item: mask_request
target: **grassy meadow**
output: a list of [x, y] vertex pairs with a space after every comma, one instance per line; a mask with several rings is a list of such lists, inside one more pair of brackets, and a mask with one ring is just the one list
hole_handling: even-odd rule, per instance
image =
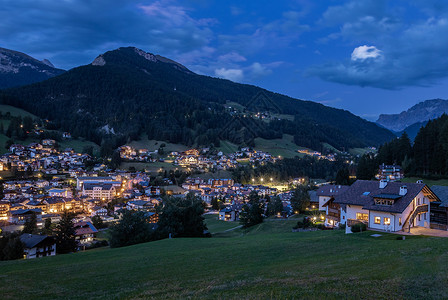
[[291, 232], [291, 227], [298, 220], [269, 220], [248, 230], [240, 228], [225, 232], [239, 223], [226, 223], [216, 220], [217, 215], [207, 215], [207, 220], [211, 232], [215, 233], [213, 238], [195, 238], [169, 239], [116, 249], [102, 248], [79, 253], [28, 260], [0, 262], [0, 285], [2, 299], [119, 299], [140, 298], [163, 299], [372, 299], [439, 299], [448, 298], [447, 276], [448, 260], [448, 239], [424, 237], [409, 237], [405, 240], [397, 240], [396, 235], [384, 234], [378, 238], [371, 237], [372, 232], [347, 235], [342, 231]]

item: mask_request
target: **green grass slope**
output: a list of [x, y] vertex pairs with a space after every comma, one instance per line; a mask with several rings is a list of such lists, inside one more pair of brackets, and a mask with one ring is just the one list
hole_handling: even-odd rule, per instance
[[[225, 235], [208, 239], [170, 239], [116, 249], [105, 248], [74, 254], [30, 260], [0, 262], [0, 285], [2, 299], [95, 299], [128, 298], [183, 299], [191, 298], [218, 299], [342, 299], [392, 299], [397, 298], [440, 299], [448, 297], [447, 276], [448, 260], [448, 239], [416, 237], [404, 240], [395, 240], [396, 235], [386, 234], [379, 238], [370, 237], [371, 232], [347, 235], [340, 231], [327, 231], [291, 233], [292, 220], [285, 221], [271, 220], [248, 231], [236, 229], [232, 238]], [[212, 224], [218, 230], [228, 229], [226, 224]]]

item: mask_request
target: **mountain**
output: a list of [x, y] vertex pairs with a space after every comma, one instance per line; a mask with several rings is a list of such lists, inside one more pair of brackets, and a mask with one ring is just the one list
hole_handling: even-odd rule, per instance
[[0, 48], [0, 89], [1, 89], [25, 85], [45, 80], [52, 77], [62, 74], [65, 70], [58, 69], [53, 66], [50, 61], [46, 60], [40, 61], [23, 53], [3, 48]]
[[415, 123], [407, 127], [401, 132], [396, 135], [400, 136], [405, 132], [406, 132], [411, 141], [414, 141], [420, 129], [425, 126], [428, 122], [429, 121], [423, 121], [425, 122], [421, 122]]
[[[99, 143], [113, 138], [117, 144], [138, 138], [145, 133], [149, 138], [188, 145], [219, 145], [220, 140], [228, 140], [237, 144], [249, 144], [254, 136], [270, 139], [281, 138], [283, 134], [292, 134], [297, 145], [320, 149], [321, 143], [327, 143], [339, 149], [380, 144], [395, 137], [391, 132], [346, 111], [329, 107], [310, 101], [298, 100], [254, 86], [196, 74], [175, 61], [131, 47], [126, 47], [100, 54], [90, 65], [78, 67], [48, 80], [27, 86], [6, 90], [0, 99], [3, 103], [18, 106], [54, 122], [54, 127], [71, 132], [73, 136], [82, 136]], [[260, 118], [259, 112], [267, 112]]]
[[439, 117], [443, 114], [448, 112], [448, 100], [438, 99], [431, 100], [427, 100], [419, 103], [415, 105], [406, 111], [404, 111], [399, 114], [381, 114], [376, 122], [382, 126], [388, 129], [399, 132], [412, 125], [416, 123], [422, 123], [432, 119], [435, 119]]

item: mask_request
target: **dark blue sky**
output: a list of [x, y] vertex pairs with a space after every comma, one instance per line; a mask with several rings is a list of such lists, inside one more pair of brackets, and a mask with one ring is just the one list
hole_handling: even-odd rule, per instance
[[48, 58], [58, 67], [66, 69], [89, 63], [99, 54], [119, 47], [132, 45], [149, 52], [162, 55], [178, 61], [197, 73], [225, 78], [240, 82], [253, 84], [298, 98], [316, 101], [331, 106], [345, 109], [373, 121], [381, 113], [398, 113], [423, 100], [435, 98], [447, 98], [448, 68], [448, 1], [425, 0], [389, 1], [376, 0], [326, 1], [301, 0], [291, 1], [192, 0], [188, 1], [164, 0], [155, 1], [93, 0], [3, 0], [0, 9], [0, 46], [24, 52], [40, 59]]

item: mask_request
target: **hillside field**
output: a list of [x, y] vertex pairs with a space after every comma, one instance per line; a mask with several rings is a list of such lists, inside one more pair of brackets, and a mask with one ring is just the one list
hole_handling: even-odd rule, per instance
[[[237, 229], [224, 233], [216, 233], [214, 238], [200, 238], [169, 239], [116, 249], [102, 248], [79, 253], [29, 260], [0, 262], [0, 285], [2, 299], [121, 299], [125, 298], [182, 299], [194, 298], [211, 299], [359, 299], [443, 299], [448, 297], [447, 275], [448, 261], [448, 240], [443, 238], [409, 237], [405, 240], [396, 240], [397, 235], [385, 234], [378, 238], [371, 237], [372, 232], [345, 235], [343, 231], [291, 232], [291, 227], [297, 220], [269, 220], [249, 230]], [[214, 232], [232, 228], [239, 223], [225, 223], [207, 216], [210, 228]]]

